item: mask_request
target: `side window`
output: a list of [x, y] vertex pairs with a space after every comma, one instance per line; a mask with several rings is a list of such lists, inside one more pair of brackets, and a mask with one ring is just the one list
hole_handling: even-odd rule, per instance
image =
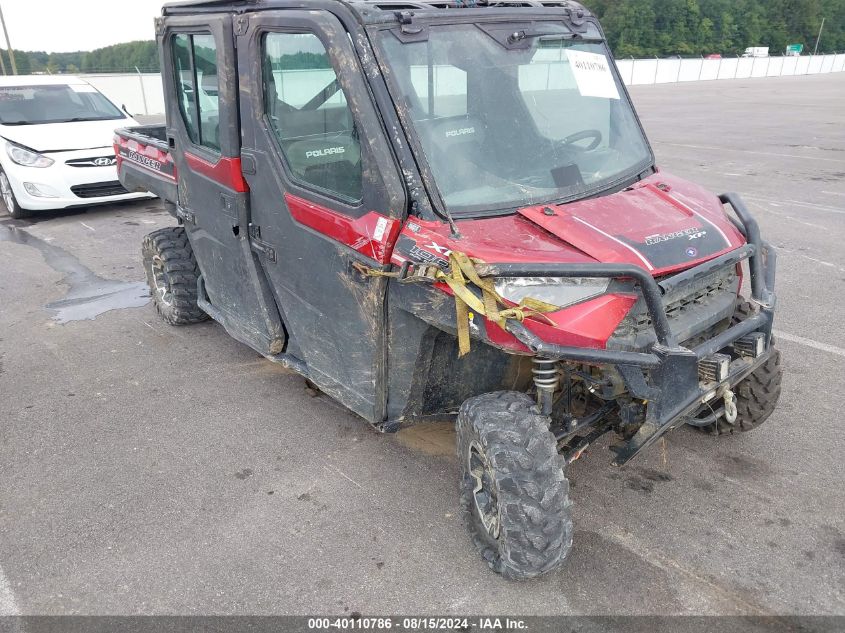
[[265, 34], [263, 44], [264, 104], [271, 128], [278, 141], [293, 176], [302, 183], [332, 194], [351, 202], [358, 202], [362, 196], [362, 174], [360, 145], [353, 117], [325, 48], [317, 36], [309, 33], [271, 33]]
[[199, 143], [199, 127], [197, 118], [198, 112], [194, 97], [194, 83], [191, 57], [192, 53], [191, 36], [179, 34], [173, 37], [172, 43], [176, 86], [180, 112], [186, 127], [190, 140], [195, 143]]
[[180, 111], [191, 141], [219, 152], [219, 88], [217, 68], [217, 53], [214, 39], [211, 34], [178, 34], [173, 37], [172, 42], [176, 85]]

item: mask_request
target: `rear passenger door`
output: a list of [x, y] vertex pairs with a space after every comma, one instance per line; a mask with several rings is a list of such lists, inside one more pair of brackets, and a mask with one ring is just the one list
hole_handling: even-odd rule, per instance
[[249, 246], [248, 219], [249, 189], [241, 172], [237, 77], [231, 16], [213, 14], [196, 16], [167, 18], [160, 32], [165, 94], [168, 105], [167, 133], [178, 176], [178, 199], [177, 212], [187, 231], [202, 274], [208, 305], [202, 306], [236, 338], [265, 354], [275, 354], [282, 351], [284, 336], [277, 310], [262, 272]]
[[263, 257], [261, 261], [274, 289], [291, 337], [291, 353], [305, 361], [311, 380], [368, 420], [379, 422], [385, 413], [383, 385], [385, 321], [384, 313], [385, 279], [362, 276], [353, 266], [357, 263], [376, 268], [386, 265], [405, 210], [404, 187], [347, 31], [333, 14], [326, 11], [291, 10], [254, 13], [239, 30], [238, 46], [245, 176], [251, 189], [253, 234], [261, 238], [260, 248], [272, 249], [275, 258]]

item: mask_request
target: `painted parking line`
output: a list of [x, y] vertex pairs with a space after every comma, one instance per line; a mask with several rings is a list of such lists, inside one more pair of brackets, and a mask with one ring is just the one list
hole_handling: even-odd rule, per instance
[[845, 349], [803, 337], [791, 334], [778, 330], [773, 330], [773, 334], [779, 339], [785, 340], [808, 347], [843, 357], [845, 357]]
[[[789, 154], [774, 152], [766, 152], [750, 150], [738, 148], [722, 147], [676, 143], [656, 140], [652, 140], [652, 144], [666, 145], [666, 146], [683, 148], [701, 150], [706, 150], [722, 152], [732, 152], [770, 157], [774, 156], [788, 158], [806, 160], [811, 158], [804, 155]], [[812, 157], [811, 160], [839, 163], [845, 163], [845, 159], [822, 157]]]
[[778, 208], [793, 206], [804, 207], [812, 210], [821, 211], [838, 214], [845, 214], [845, 209], [831, 206], [814, 203], [784, 199], [773, 200], [773, 199], [750, 195], [744, 195], [745, 198], [765, 203]]
[[[0, 566], [0, 616], [16, 616], [20, 615], [20, 611], [10, 584]], [[15, 630], [13, 626], [13, 631]]]

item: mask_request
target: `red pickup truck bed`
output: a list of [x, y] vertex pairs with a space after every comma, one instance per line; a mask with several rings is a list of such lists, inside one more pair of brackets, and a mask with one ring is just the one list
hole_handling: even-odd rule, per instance
[[115, 130], [114, 145], [119, 180], [128, 191], [135, 192], [149, 191], [167, 202], [175, 204], [177, 199], [177, 187], [176, 170], [166, 137], [165, 125], [141, 126]]

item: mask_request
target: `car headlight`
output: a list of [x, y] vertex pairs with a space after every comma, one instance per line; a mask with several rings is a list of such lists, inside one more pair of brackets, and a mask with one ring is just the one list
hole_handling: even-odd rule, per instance
[[11, 143], [7, 143], [6, 151], [10, 159], [15, 163], [22, 166], [42, 168], [48, 167], [55, 163], [53, 159]]
[[518, 304], [524, 299], [529, 297], [562, 308], [599, 296], [605, 293], [610, 283], [610, 279], [596, 278], [561, 278], [521, 277], [519, 278], [498, 278], [495, 282], [495, 290], [501, 297]]

